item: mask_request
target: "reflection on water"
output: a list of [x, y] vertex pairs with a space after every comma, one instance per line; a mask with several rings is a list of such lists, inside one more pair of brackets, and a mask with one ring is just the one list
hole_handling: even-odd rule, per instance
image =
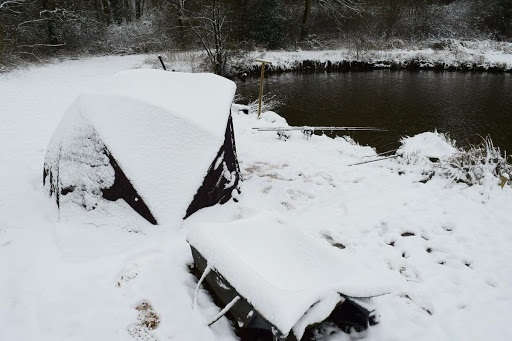
[[[361, 132], [350, 134], [361, 143], [377, 146], [380, 151], [391, 149], [401, 137], [435, 129], [441, 132], [446, 132], [461, 145], [480, 142], [480, 136], [490, 135], [495, 143], [503, 149], [512, 151], [512, 74], [409, 72], [385, 71], [351, 73], [297, 74], [292, 73], [267, 77], [265, 81], [265, 92], [278, 95], [283, 101], [283, 105], [276, 109], [292, 125], [343, 126], [376, 126], [390, 129], [390, 133]], [[257, 98], [257, 78], [238, 83], [238, 92], [245, 100]]]

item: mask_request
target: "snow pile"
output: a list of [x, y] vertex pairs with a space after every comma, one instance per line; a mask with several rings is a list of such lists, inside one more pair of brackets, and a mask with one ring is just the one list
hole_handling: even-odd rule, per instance
[[[322, 307], [324, 298], [332, 298], [332, 294], [337, 292], [356, 297], [364, 297], [381, 294], [390, 291], [386, 282], [387, 272], [360, 258], [357, 253], [350, 253], [339, 250], [306, 235], [294, 226], [290, 226], [277, 216], [265, 212], [254, 217], [227, 222], [215, 223], [196, 223], [193, 218], [186, 226], [188, 231], [187, 239], [207, 260], [209, 266], [219, 271], [222, 276], [267, 319], [286, 335], [312, 305], [319, 302]], [[379, 283], [374, 283], [375, 276], [379, 277]]]
[[435, 132], [424, 132], [411, 137], [402, 138], [400, 147], [397, 151], [396, 154], [400, 155], [405, 158], [406, 158], [412, 162], [416, 162], [420, 160], [431, 159], [438, 160], [446, 160], [458, 151], [453, 141], [450, 140], [446, 135]]
[[494, 186], [499, 183], [502, 187], [507, 184], [512, 176], [512, 166], [508, 163], [506, 155], [497, 147], [495, 147], [490, 138], [484, 139], [481, 144], [467, 148], [458, 148], [452, 140], [444, 134], [435, 132], [427, 132], [402, 139], [400, 148], [395, 152], [399, 157], [398, 162], [405, 166], [400, 171], [422, 173], [422, 182], [430, 181], [435, 175], [455, 183], [464, 183], [471, 186], [476, 184]]
[[267, 122], [275, 126], [282, 127], [288, 126], [286, 119], [280, 116], [276, 113], [272, 111], [266, 111], [261, 114], [260, 119], [265, 122]]
[[[184, 217], [186, 210], [223, 142], [229, 111], [235, 88], [234, 82], [211, 74], [193, 74], [175, 73], [153, 70], [134, 70], [120, 73], [93, 92], [81, 95], [68, 109], [49, 146], [46, 161], [52, 175], [51, 183], [61, 182], [59, 188], [69, 188], [68, 184], [78, 183], [80, 192], [91, 189], [95, 199], [83, 206], [94, 209], [101, 190], [112, 185], [113, 168], [106, 163], [110, 154], [114, 158], [149, 208], [159, 223], [175, 222]], [[103, 170], [96, 175], [97, 166], [102, 164]], [[79, 194], [82, 198], [90, 194]]]

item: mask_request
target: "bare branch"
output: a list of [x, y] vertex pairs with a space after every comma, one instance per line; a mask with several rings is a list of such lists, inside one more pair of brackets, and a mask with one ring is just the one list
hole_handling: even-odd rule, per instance
[[22, 45], [18, 45], [19, 48], [23, 48], [28, 47], [26, 48], [41, 47], [58, 47], [67, 45], [64, 43], [60, 43], [62, 44], [40, 44]]
[[17, 25], [17, 28], [19, 28], [24, 25], [29, 24], [36, 22], [46, 21], [50, 19], [48, 18], [41, 18], [39, 19], [29, 20], [22, 22]]
[[18, 51], [17, 50], [16, 54], [25, 55], [29, 55], [35, 58], [36, 60], [40, 62], [41, 60], [38, 56], [33, 53], [30, 52]]
[[0, 4], [0, 9], [1, 9], [7, 6], [12, 5], [23, 5], [25, 2], [25, 0], [8, 0], [1, 3]]

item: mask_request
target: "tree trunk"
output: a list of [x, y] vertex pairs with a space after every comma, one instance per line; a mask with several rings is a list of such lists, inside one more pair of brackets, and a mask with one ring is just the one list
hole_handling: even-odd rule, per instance
[[4, 49], [5, 44], [4, 43], [5, 36], [6, 36], [4, 27], [2, 23], [0, 21], [0, 59], [2, 58], [2, 54]]
[[103, 22], [104, 22], [105, 18], [105, 11], [104, 9], [102, 0], [96, 0], [95, 3], [94, 8], [95, 6], [96, 17], [98, 21]]
[[114, 18], [112, 5], [110, 0], [102, 0], [100, 1], [105, 1], [105, 7], [104, 5], [105, 10], [107, 25], [109, 25], [113, 23], [114, 22]]
[[300, 36], [300, 40], [302, 41], [306, 38], [308, 33], [307, 30], [308, 20], [310, 15], [311, 9], [311, 0], [304, 0], [304, 9], [303, 16], [301, 24]]
[[[51, 44], [57, 44], [58, 42], [56, 31], [56, 24], [54, 20], [50, 17], [50, 18], [47, 22], [47, 31], [48, 43]], [[42, 3], [44, 11], [45, 10], [51, 11], [55, 10], [55, 1], [53, 0], [44, 0]]]
[[177, 13], [178, 28], [179, 34], [179, 38], [178, 47], [183, 50], [187, 47], [186, 41], [185, 30], [185, 23], [183, 19], [185, 15], [185, 6], [184, 8], [185, 3], [184, 1], [180, 1]]
[[136, 19], [140, 19], [142, 15], [142, 8], [143, 4], [142, 0], [135, 0], [135, 15]]

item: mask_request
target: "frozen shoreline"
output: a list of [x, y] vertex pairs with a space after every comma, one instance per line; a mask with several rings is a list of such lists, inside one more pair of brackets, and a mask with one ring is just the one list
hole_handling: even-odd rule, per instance
[[[365, 340], [510, 340], [512, 336], [508, 315], [512, 304], [511, 225], [512, 186], [499, 187], [499, 179], [491, 176], [480, 184], [471, 186], [451, 181], [439, 173], [423, 183], [432, 153], [441, 158], [454, 151], [449, 145], [429, 143], [428, 154], [423, 145], [431, 139], [418, 138], [403, 151], [409, 156], [353, 167], [347, 165], [377, 157], [373, 148], [357, 145], [348, 139], [317, 136], [306, 139], [298, 132], [285, 141], [277, 139], [276, 133], [254, 132], [254, 126], [282, 126], [287, 123], [276, 114], [266, 113], [260, 121], [254, 115], [234, 114], [235, 136], [243, 181], [238, 201], [200, 211], [189, 223], [235, 222], [264, 213], [300, 230], [335, 251], [370, 261], [396, 281], [392, 293], [375, 299], [375, 304], [381, 316], [381, 323], [370, 330]], [[80, 92], [92, 87], [119, 71], [143, 66], [145, 56], [87, 58], [16, 71], [0, 76], [0, 92], [5, 96], [0, 104], [0, 142], [4, 147], [0, 155], [0, 250], [0, 269], [5, 270], [0, 282], [0, 320], [0, 340], [131, 340], [138, 335], [140, 340], [237, 340], [225, 317], [209, 329], [206, 324], [219, 310], [205, 291], [200, 289], [197, 308], [192, 310], [192, 299], [196, 280], [186, 269], [192, 257], [185, 241], [186, 226], [151, 226], [121, 202], [103, 204], [89, 213], [72, 206], [57, 212], [54, 202], [44, 192], [41, 184], [42, 162], [48, 141], [64, 111]], [[136, 307], [142, 299], [149, 301], [160, 318], [160, 325], [154, 330], [139, 330]], [[351, 340], [347, 334], [336, 333], [332, 340]]]

